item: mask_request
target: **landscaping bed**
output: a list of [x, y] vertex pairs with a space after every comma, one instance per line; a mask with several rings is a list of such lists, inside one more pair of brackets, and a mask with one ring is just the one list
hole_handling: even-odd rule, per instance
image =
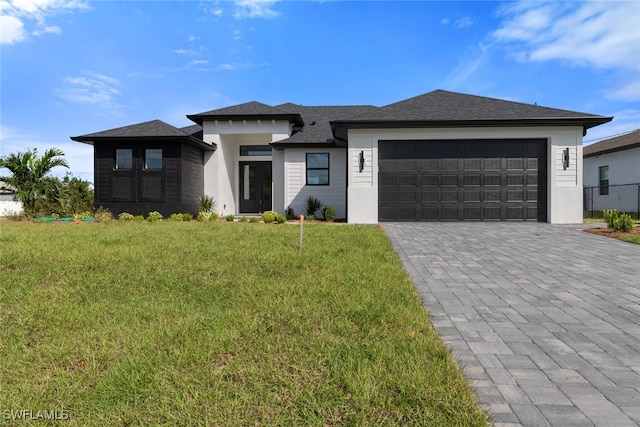
[[610, 228], [589, 228], [585, 230], [585, 231], [590, 233], [621, 240], [633, 243], [640, 244], [640, 226], [636, 226], [628, 233], [619, 231], [615, 231]]

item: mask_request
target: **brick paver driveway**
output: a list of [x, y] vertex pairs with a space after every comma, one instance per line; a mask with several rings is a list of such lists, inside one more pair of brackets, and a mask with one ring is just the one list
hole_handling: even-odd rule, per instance
[[640, 424], [640, 246], [582, 232], [582, 226], [565, 226], [531, 223], [389, 223], [383, 225], [422, 297], [443, 340], [460, 362], [477, 393], [480, 402], [494, 417], [497, 426], [523, 425], [582, 426], [632, 426]]

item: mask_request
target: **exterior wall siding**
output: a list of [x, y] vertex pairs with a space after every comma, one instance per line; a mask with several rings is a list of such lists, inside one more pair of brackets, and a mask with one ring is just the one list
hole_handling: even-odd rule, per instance
[[[292, 207], [296, 215], [305, 214], [305, 200], [310, 196], [318, 198], [325, 206], [330, 205], [336, 209], [336, 218], [346, 218], [346, 212], [346, 151], [342, 149], [307, 149], [301, 148], [297, 149], [287, 148], [285, 152], [285, 207]], [[329, 153], [329, 185], [306, 185], [306, 153]]]
[[[98, 143], [94, 146], [95, 204], [96, 209], [101, 206], [108, 209], [115, 215], [126, 212], [136, 215], [145, 215], [152, 211], [158, 211], [165, 216], [179, 212], [197, 213], [198, 202], [190, 199], [184, 203], [185, 197], [181, 185], [183, 171], [181, 165], [183, 153], [180, 142], [135, 142], [118, 141], [110, 143]], [[158, 171], [144, 171], [144, 152], [145, 148], [163, 148], [163, 169]], [[133, 152], [132, 170], [120, 171], [114, 170], [114, 157], [116, 148], [131, 148]], [[202, 172], [197, 172], [194, 164], [186, 168], [191, 174], [186, 189], [189, 197], [202, 188]], [[187, 146], [187, 163], [191, 164], [201, 150], [195, 147]], [[200, 171], [202, 170], [202, 162], [200, 162]]]

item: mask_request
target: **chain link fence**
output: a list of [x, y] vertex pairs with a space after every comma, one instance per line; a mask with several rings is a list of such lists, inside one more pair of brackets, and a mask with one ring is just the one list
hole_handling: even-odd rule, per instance
[[640, 182], [631, 184], [587, 187], [583, 187], [583, 200], [585, 217], [596, 218], [601, 218], [603, 210], [613, 209], [630, 214], [635, 219], [640, 219]]

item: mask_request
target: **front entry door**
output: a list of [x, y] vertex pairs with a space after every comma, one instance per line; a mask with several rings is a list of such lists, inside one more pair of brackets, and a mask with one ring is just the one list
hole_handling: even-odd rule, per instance
[[240, 213], [255, 213], [267, 211], [272, 209], [272, 163], [269, 161], [253, 161], [249, 162], [240, 162], [240, 171], [239, 175], [240, 179], [240, 186], [239, 190], [240, 196]]

